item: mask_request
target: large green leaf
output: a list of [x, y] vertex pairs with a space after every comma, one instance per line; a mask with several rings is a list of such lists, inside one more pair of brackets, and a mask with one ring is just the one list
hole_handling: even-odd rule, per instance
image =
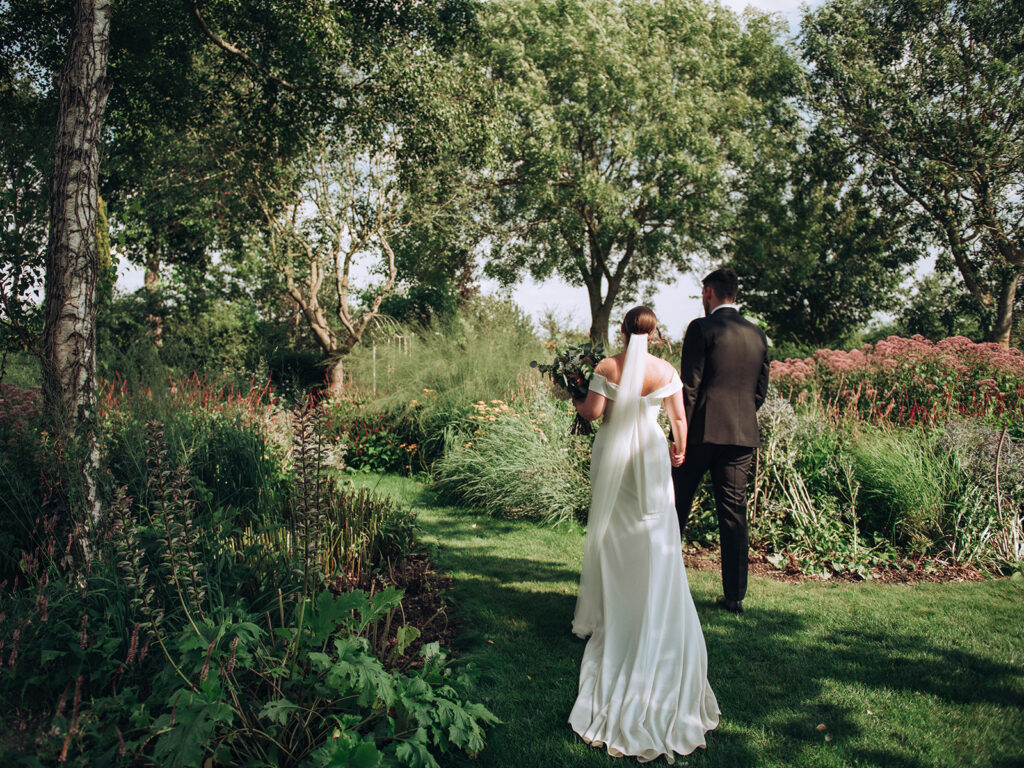
[[172, 696], [169, 702], [174, 713], [161, 715], [154, 723], [154, 731], [166, 730], [155, 743], [154, 756], [158, 764], [167, 768], [198, 768], [206, 749], [206, 745], [213, 736], [219, 724], [230, 724], [235, 717], [231, 707], [218, 698], [212, 699], [206, 698], [182, 688]]

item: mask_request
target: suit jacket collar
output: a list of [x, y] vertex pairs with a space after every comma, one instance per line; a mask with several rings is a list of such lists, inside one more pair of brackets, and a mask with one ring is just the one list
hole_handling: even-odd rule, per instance
[[734, 315], [740, 315], [738, 305], [729, 303], [731, 304], [723, 304], [718, 306], [711, 314], [712, 316], [720, 313]]

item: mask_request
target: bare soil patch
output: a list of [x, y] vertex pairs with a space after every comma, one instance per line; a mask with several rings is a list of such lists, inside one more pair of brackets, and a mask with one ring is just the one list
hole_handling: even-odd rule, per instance
[[[982, 581], [992, 576], [976, 568], [951, 564], [941, 560], [907, 559], [889, 568], [874, 568], [871, 572], [871, 578], [882, 583], [907, 584], [926, 582], [940, 583], [949, 582]], [[863, 577], [853, 572], [834, 572], [828, 576], [805, 573], [791, 554], [784, 569], [777, 568], [768, 560], [767, 555], [751, 550], [748, 556], [749, 572], [755, 575], [788, 583], [798, 583], [802, 581], [821, 581], [834, 580], [846, 582], [864, 581]], [[683, 551], [685, 565], [688, 569], [700, 571], [718, 571], [721, 567], [720, 551], [713, 548], [690, 548]]]
[[[387, 636], [385, 653], [381, 654], [381, 660], [388, 668], [402, 670], [421, 668], [424, 664], [421, 652], [424, 645], [438, 641], [442, 647], [449, 648], [456, 632], [447, 612], [445, 596], [452, 588], [452, 579], [447, 574], [439, 573], [427, 553], [420, 551], [406, 555], [400, 565], [390, 568], [388, 573], [376, 573], [366, 581], [355, 586], [372, 594], [392, 585], [404, 591], [400, 608], [385, 627]], [[397, 643], [398, 630], [404, 626], [415, 627], [420, 634], [408, 645], [400, 656], [390, 652]], [[333, 587], [341, 593], [354, 586], [339, 578]]]

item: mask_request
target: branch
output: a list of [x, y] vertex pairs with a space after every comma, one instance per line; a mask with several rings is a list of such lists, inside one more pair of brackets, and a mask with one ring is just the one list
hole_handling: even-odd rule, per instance
[[397, 271], [395, 255], [385, 235], [381, 232], [378, 236], [381, 245], [387, 254], [389, 271], [387, 280], [377, 293], [369, 310], [362, 317], [356, 340], [361, 338], [371, 320], [376, 317], [384, 297], [390, 293], [397, 276]]
[[210, 27], [202, 16], [195, 0], [187, 0], [195, 19], [204, 35], [219, 48], [239, 59], [246, 65], [287, 90], [294, 92], [308, 90], [308, 86], [303, 87], [297, 86], [280, 77], [273, 74], [254, 60], [250, 56], [233, 44], [223, 39]]

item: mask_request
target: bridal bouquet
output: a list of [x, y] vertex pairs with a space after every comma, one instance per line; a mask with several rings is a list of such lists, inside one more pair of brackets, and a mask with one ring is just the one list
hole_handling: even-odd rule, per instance
[[[605, 356], [602, 343], [594, 345], [585, 343], [578, 346], [567, 346], [564, 350], [556, 349], [556, 356], [551, 364], [542, 364], [532, 360], [531, 367], [536, 367], [541, 374], [552, 379], [552, 393], [561, 399], [578, 398], [586, 398], [590, 380], [596, 366]], [[577, 414], [570, 431], [574, 434], [590, 434], [592, 430], [591, 425]]]

